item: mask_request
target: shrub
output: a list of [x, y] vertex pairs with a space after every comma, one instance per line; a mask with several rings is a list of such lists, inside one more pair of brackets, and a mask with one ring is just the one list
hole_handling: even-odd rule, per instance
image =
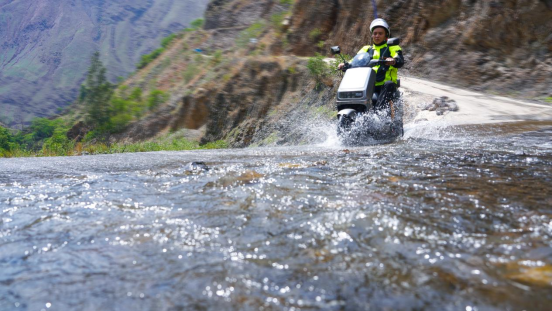
[[142, 56], [140, 61], [138, 65], [137, 66], [138, 69], [142, 69], [145, 67], [162, 54], [165, 50], [165, 48], [158, 48], [150, 53]]
[[[117, 96], [114, 96], [111, 100], [111, 110], [112, 116], [111, 114], [109, 130], [111, 132], [118, 132], [124, 129], [132, 119], [132, 115], [130, 109], [132, 105], [131, 101]], [[94, 138], [95, 133], [89, 137], [90, 139]]]
[[320, 29], [316, 28], [309, 33], [309, 37], [311, 40], [312, 41], [317, 41], [317, 40], [322, 33], [322, 31]]
[[238, 47], [244, 47], [248, 45], [251, 39], [259, 37], [264, 31], [266, 26], [264, 22], [260, 21], [253, 24], [249, 27], [240, 33], [237, 39], [236, 38], [236, 43]]
[[336, 55], [329, 65], [330, 68], [333, 73], [338, 72], [339, 72], [338, 65], [344, 61], [342, 60], [344, 59], [348, 61], [349, 61], [353, 58], [350, 55], [346, 54], [342, 54], [342, 55], [343, 59]]
[[167, 49], [170, 45], [174, 40], [177, 37], [176, 34], [170, 34], [170, 35], [162, 39], [161, 44], [162, 47], [166, 49], [166, 47]]
[[307, 68], [310, 74], [318, 80], [319, 80], [329, 75], [331, 72], [329, 65], [324, 61], [324, 57], [321, 55], [317, 53], [315, 57], [313, 57], [309, 58], [307, 64]]
[[142, 89], [138, 87], [135, 87], [132, 91], [128, 98], [129, 100], [134, 101], [138, 101], [138, 102], [142, 101]]
[[293, 75], [297, 73], [297, 68], [293, 65], [288, 68], [288, 72]]
[[98, 132], [94, 130], [92, 130], [88, 132], [83, 139], [83, 142], [89, 142], [94, 139], [98, 137]]
[[169, 96], [169, 95], [164, 92], [160, 90], [153, 90], [149, 95], [147, 101], [147, 105], [150, 110], [154, 109], [168, 100]]
[[284, 11], [284, 12], [277, 13], [272, 15], [271, 18], [271, 22], [273, 27], [278, 33], [282, 31], [282, 24], [288, 12]]
[[75, 143], [67, 138], [67, 128], [56, 128], [52, 136], [45, 141], [43, 145], [43, 153], [46, 154], [65, 155], [69, 155], [73, 149]]
[[196, 74], [197, 72], [197, 65], [193, 64], [188, 64], [188, 65], [184, 71], [183, 73], [183, 77], [186, 83], [190, 82]]
[[204, 19], [202, 18], [198, 18], [190, 23], [190, 27], [194, 30], [196, 30], [202, 28], [204, 24]]
[[14, 136], [14, 140], [16, 144], [16, 145], [24, 149], [31, 149], [36, 145], [36, 141], [34, 137], [34, 132], [23, 134], [23, 132], [19, 132]]
[[213, 65], [217, 65], [221, 63], [222, 61], [222, 50], [217, 50], [213, 55], [211, 62]]

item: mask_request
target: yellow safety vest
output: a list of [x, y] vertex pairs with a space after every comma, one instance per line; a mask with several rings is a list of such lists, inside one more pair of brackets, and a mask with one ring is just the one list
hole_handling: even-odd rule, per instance
[[[386, 43], [378, 46], [374, 45], [365, 46], [357, 53], [369, 53], [371, 59], [384, 59], [390, 57], [396, 57], [398, 52], [402, 49], [398, 45], [392, 46], [388, 46]], [[397, 81], [397, 74], [398, 70], [393, 66], [383, 66], [379, 65], [372, 68], [376, 73], [376, 86], [382, 85], [387, 81], [393, 81], [396, 85]]]

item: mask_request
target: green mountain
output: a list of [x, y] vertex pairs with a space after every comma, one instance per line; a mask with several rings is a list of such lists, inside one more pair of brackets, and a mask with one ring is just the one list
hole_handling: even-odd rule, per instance
[[34, 117], [44, 117], [54, 115], [59, 108], [67, 105], [75, 99], [88, 67], [91, 55], [98, 50], [112, 80], [119, 76], [125, 76], [134, 71], [141, 55], [146, 54], [158, 47], [161, 39], [188, 26], [191, 21], [202, 16], [209, 0], [53, 0], [0, 0], [0, 122], [14, 128], [20, 128]]

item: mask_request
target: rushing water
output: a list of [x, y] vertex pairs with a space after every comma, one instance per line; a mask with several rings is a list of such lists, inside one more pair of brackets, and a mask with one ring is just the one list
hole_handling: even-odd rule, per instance
[[[0, 310], [114, 310], [267, 309], [392, 310], [403, 309], [464, 310], [547, 310], [552, 300], [552, 130], [499, 132], [501, 127], [428, 134], [425, 125], [406, 127], [406, 139], [390, 144], [345, 149], [332, 143], [312, 146], [183, 152], [167, 152], [59, 158], [0, 159]], [[480, 134], [493, 130], [493, 135]]]

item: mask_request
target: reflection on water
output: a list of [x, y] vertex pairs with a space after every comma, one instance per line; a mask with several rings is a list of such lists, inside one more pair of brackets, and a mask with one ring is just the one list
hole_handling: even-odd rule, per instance
[[474, 135], [451, 139], [425, 139], [414, 136], [392, 144], [355, 148], [316, 146], [192, 152], [167, 152], [70, 158], [0, 159], [0, 310], [102, 310], [277, 309], [383, 310], [412, 309], [461, 310], [547, 309], [552, 297], [552, 159], [551, 130], [491, 138]]

